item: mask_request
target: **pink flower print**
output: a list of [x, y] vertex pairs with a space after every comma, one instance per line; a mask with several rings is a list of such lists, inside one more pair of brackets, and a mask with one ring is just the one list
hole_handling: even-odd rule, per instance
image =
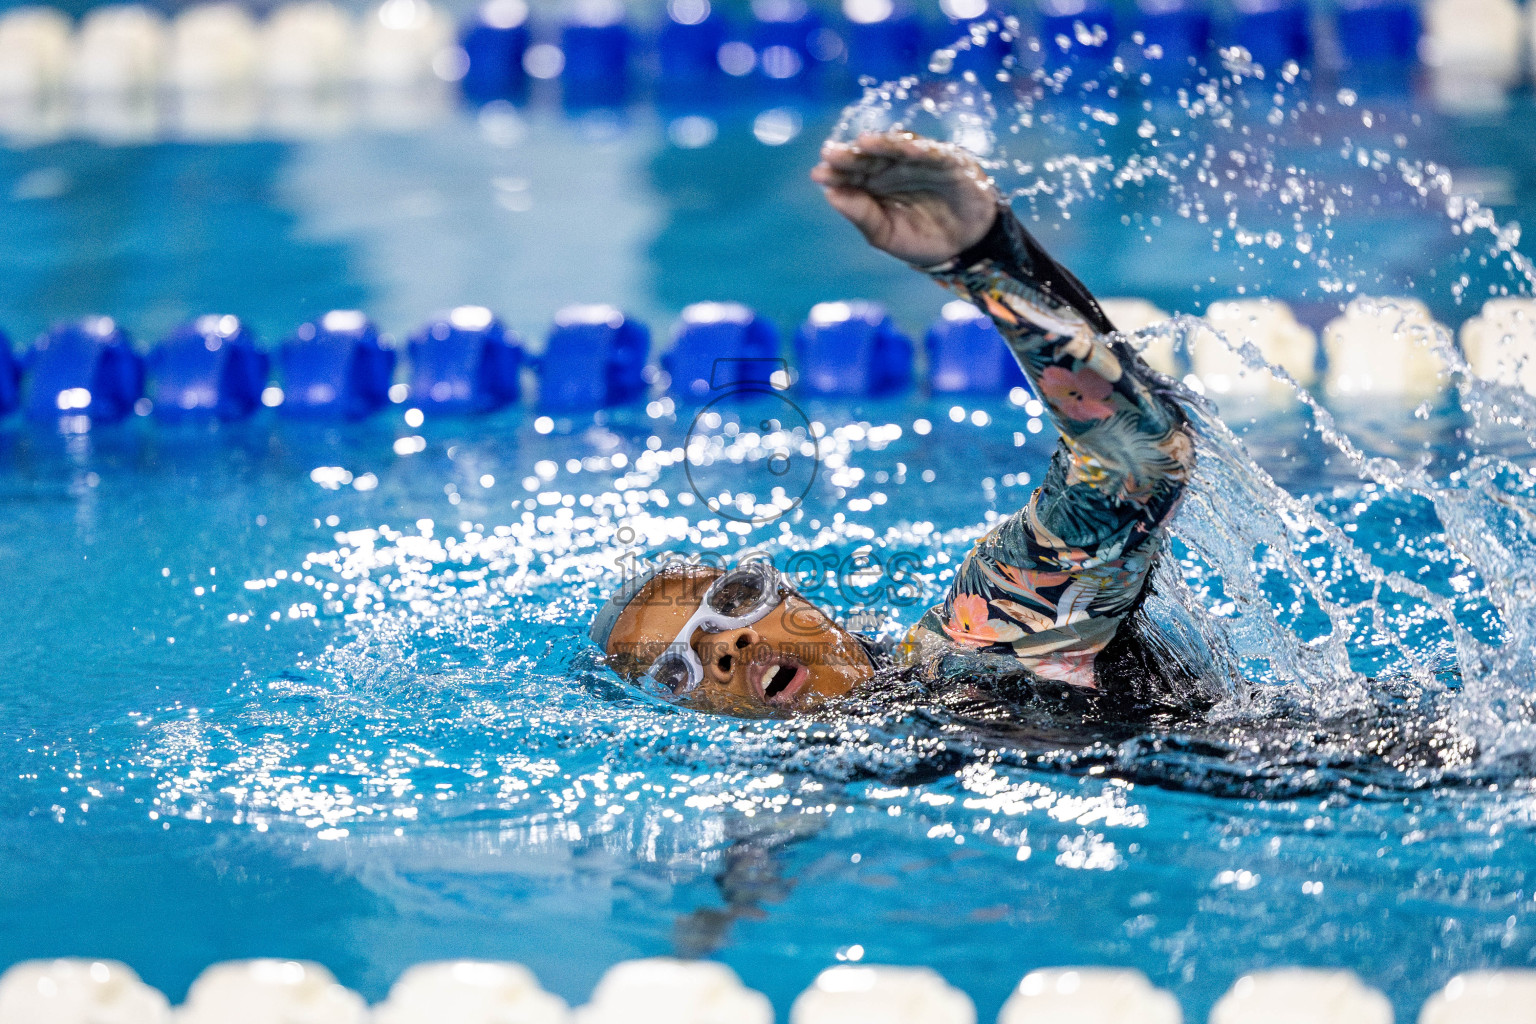
[[1097, 651], [1065, 651], [1053, 654], [1032, 665], [1032, 670], [1043, 678], [1061, 681], [1074, 686], [1089, 689], [1098, 689], [1094, 663]]
[[1023, 636], [1023, 630], [1012, 623], [999, 619], [989, 619], [989, 608], [986, 600], [978, 595], [961, 594], [954, 597], [951, 604], [952, 612], [949, 621], [943, 624], [944, 632], [955, 641], [970, 646], [981, 647], [1000, 642], [1011, 642]]
[[1049, 366], [1041, 374], [1040, 385], [1043, 396], [1062, 416], [1077, 422], [1092, 422], [1107, 419], [1113, 415], [1114, 409], [1103, 400], [1112, 393], [1112, 385], [1098, 374], [1085, 370], [1069, 371], [1058, 366]]

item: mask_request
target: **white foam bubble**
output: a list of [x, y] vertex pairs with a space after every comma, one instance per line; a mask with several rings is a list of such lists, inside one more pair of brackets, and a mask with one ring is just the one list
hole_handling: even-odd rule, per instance
[[1536, 970], [1496, 970], [1468, 972], [1455, 977], [1425, 1002], [1418, 1019], [1419, 1024], [1524, 1024], [1532, 1019], [1532, 1007], [1536, 1007]]
[[1515, 0], [1431, 0], [1423, 6], [1424, 32], [1420, 42], [1420, 54], [1428, 68], [1432, 95], [1441, 106], [1451, 109], [1496, 109], [1504, 104], [1506, 91], [1520, 80], [1523, 44], [1521, 10]]
[[58, 88], [63, 82], [69, 59], [71, 24], [68, 18], [55, 10], [39, 7], [21, 7], [0, 15], [0, 96], [17, 97], [35, 97]]
[[367, 1006], [359, 995], [337, 983], [330, 971], [316, 963], [270, 959], [256, 959], [215, 964], [204, 970], [193, 983], [177, 1018], [179, 1024], [269, 1024], [273, 1021], [301, 1021], [305, 1024], [360, 1024], [368, 1018]]
[[563, 1000], [543, 990], [531, 972], [520, 964], [470, 961], [419, 964], [409, 969], [394, 983], [386, 1000], [373, 1010], [373, 1024], [437, 1024], [441, 1021], [452, 1021], [456, 1024], [567, 1024], [571, 1012]]
[[153, 88], [159, 81], [167, 47], [166, 24], [160, 15], [141, 5], [117, 5], [95, 9], [84, 19], [75, 38], [68, 75], [70, 83], [78, 91], [89, 93], [140, 92]]
[[308, 0], [277, 7], [264, 24], [261, 39], [260, 72], [268, 86], [280, 89], [310, 90], [333, 86], [347, 80], [353, 72], [354, 28], [351, 18], [339, 8], [325, 0]]
[[1292, 968], [1257, 972], [1240, 978], [1212, 1009], [1210, 1024], [1393, 1024], [1393, 1014], [1390, 1003], [1382, 993], [1364, 984], [1352, 972]]
[[1437, 393], [1446, 381], [1446, 364], [1436, 349], [1444, 328], [1435, 322], [1423, 302], [1411, 297], [1360, 297], [1349, 302], [1342, 315], [1324, 327], [1323, 341], [1328, 363], [1323, 389], [1331, 396], [1369, 395], [1411, 397], [1424, 397]]
[[936, 972], [927, 968], [895, 967], [859, 964], [833, 967], [822, 972], [814, 984], [794, 1000], [790, 1017], [791, 1024], [974, 1024], [976, 1017], [974, 1005], [965, 993], [952, 987]]
[[[1146, 299], [1131, 297], [1113, 297], [1099, 300], [1100, 307], [1116, 327], [1123, 333], [1135, 333], [1169, 319], [1170, 314]], [[1142, 358], [1155, 370], [1168, 376], [1178, 376], [1172, 336], [1164, 333], [1150, 338], [1146, 347], [1142, 352]]]
[[115, 961], [76, 959], [28, 961], [15, 965], [0, 975], [0, 1020], [7, 1024], [165, 1024], [171, 1020], [170, 1004], [160, 992], [142, 982], [133, 970]]
[[1264, 299], [1245, 299], [1211, 303], [1203, 318], [1216, 330], [1198, 332], [1193, 339], [1191, 351], [1192, 368], [1209, 394], [1290, 394], [1290, 390], [1268, 371], [1249, 367], [1237, 350], [1243, 344], [1252, 342], [1266, 362], [1284, 368], [1298, 384], [1309, 388], [1314, 382], [1317, 341], [1314, 331], [1297, 321], [1291, 309], [1285, 303]]
[[243, 8], [234, 3], [220, 2], [190, 7], [177, 16], [171, 27], [169, 61], [166, 71], [167, 80], [177, 88], [188, 90], [224, 89], [251, 85], [254, 79], [259, 55], [257, 24]]
[[453, 46], [454, 26], [448, 16], [422, 0], [385, 0], [363, 23], [360, 70], [364, 79], [377, 86], [401, 86], [428, 80], [434, 76], [434, 63], [444, 51]]
[[1182, 1024], [1183, 1016], [1178, 1002], [1171, 994], [1154, 987], [1140, 971], [1097, 968], [1054, 968], [1034, 971], [1025, 976], [1003, 1007], [998, 1024]]
[[1513, 387], [1519, 387], [1536, 396], [1536, 300], [1525, 298], [1501, 298], [1486, 302], [1480, 313], [1463, 324], [1460, 333], [1461, 346], [1470, 368], [1478, 377]]
[[655, 958], [622, 962], [609, 969], [598, 984], [589, 1003], [576, 1011], [577, 1024], [756, 1024], [773, 1024], [773, 1011], [765, 996], [745, 987], [730, 968], [715, 962]]

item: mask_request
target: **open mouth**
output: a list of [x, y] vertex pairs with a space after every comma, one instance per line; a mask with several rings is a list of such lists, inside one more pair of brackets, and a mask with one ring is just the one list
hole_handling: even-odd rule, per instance
[[751, 668], [750, 678], [754, 687], [766, 703], [780, 706], [789, 704], [804, 687], [809, 675], [808, 669], [795, 659], [780, 655], [771, 660], [755, 664]]

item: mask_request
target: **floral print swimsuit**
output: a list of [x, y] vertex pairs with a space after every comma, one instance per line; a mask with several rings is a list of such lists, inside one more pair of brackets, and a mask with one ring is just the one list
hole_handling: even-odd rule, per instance
[[1157, 386], [1157, 377], [1124, 343], [1088, 291], [1038, 245], [1004, 204], [987, 237], [947, 263], [924, 269], [942, 285], [988, 312], [1062, 434], [1046, 477], [1025, 507], [980, 538], [959, 568], [946, 600], [928, 611], [906, 640], [906, 660], [925, 662], [956, 650], [1026, 668], [1036, 675], [1085, 688], [1100, 688], [1095, 661], [1140, 603], [1170, 519], [1194, 466], [1194, 450], [1182, 412]]

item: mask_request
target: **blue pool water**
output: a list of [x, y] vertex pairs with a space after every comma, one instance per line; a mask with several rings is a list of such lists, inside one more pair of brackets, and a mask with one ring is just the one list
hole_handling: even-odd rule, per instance
[[[616, 960], [678, 951], [718, 955], [785, 1012], [794, 994], [837, 958], [931, 965], [973, 996], [986, 1020], [1026, 969], [1053, 964], [1132, 965], [1177, 993], [1194, 1020], [1244, 971], [1268, 965], [1348, 966], [1390, 994], [1403, 1018], [1459, 970], [1529, 964], [1534, 947], [1528, 674], [1464, 671], [1476, 643], [1526, 635], [1517, 604], [1488, 597], [1486, 570], [1523, 566], [1527, 489], [1514, 466], [1480, 489], [1473, 449], [1529, 461], [1522, 431], [1479, 424], [1455, 405], [1337, 407], [1342, 429], [1369, 454], [1420, 464], [1443, 491], [1370, 483], [1296, 411], [1229, 404], [1228, 417], [1278, 483], [1319, 510], [1275, 527], [1281, 492], [1207, 448], [1211, 503], [1185, 509], [1169, 580], [1181, 573], [1263, 686], [1224, 701], [1208, 727], [1169, 738], [1088, 732], [1062, 723], [983, 724], [906, 694], [799, 720], [739, 722], [656, 705], [601, 670], [583, 634], [623, 555], [680, 546], [916, 558], [924, 572], [882, 625], [913, 621], [989, 519], [1021, 506], [1055, 439], [1008, 402], [912, 398], [803, 407], [824, 429], [821, 472], [802, 508], [741, 531], [700, 510], [672, 453], [690, 418], [636, 408], [540, 424], [531, 410], [407, 426], [399, 407], [357, 426], [252, 422], [175, 428], [146, 419], [78, 434], [0, 423], [0, 708], [0, 964], [51, 954], [120, 957], [175, 999], [210, 961], [260, 955], [316, 959], [374, 1000], [408, 964], [444, 956], [519, 960], [573, 1002]], [[113, 147], [78, 141], [0, 152], [0, 325], [22, 340], [60, 317], [109, 312], [147, 341], [187, 316], [212, 310], [245, 316], [268, 343], [326, 308], [359, 305], [400, 336], [433, 310], [470, 301], [490, 305], [534, 342], [565, 302], [610, 301], [663, 329], [687, 302], [738, 298], [790, 329], [817, 300], [876, 297], [914, 332], [935, 315], [944, 297], [839, 224], [804, 178], [836, 109], [786, 109], [773, 124], [802, 126], [785, 145], [759, 143], [760, 110], [712, 111], [717, 138], [694, 150], [668, 139], [675, 118], [649, 109], [578, 117], [497, 105], [398, 134], [364, 128], [309, 142]], [[1074, 112], [1014, 152], [1046, 242], [1100, 294], [1138, 294], [1186, 312], [1242, 290], [1286, 298], [1317, 324], [1354, 290], [1416, 293], [1453, 327], [1514, 276], [1429, 202], [1355, 146], [1441, 161], [1507, 225], [1536, 204], [1519, 128], [1534, 119], [1528, 104], [1487, 123], [1438, 117], [1400, 100], [1378, 106], [1383, 138], [1330, 100], [1282, 146], [1282, 160], [1311, 164], [1338, 240], [1328, 269], [1275, 248], [1211, 242], [1228, 209], [1205, 221], [1168, 211], [1199, 192], [1188, 175], [1066, 194], [1056, 156], [1145, 153], [1136, 106], [1079, 133]], [[1277, 625], [1256, 624], [1232, 550], [1268, 530], [1339, 603], [1353, 665], [1328, 662], [1327, 615], [1272, 557], [1251, 584], [1277, 604]], [[1345, 540], [1429, 594], [1407, 598], [1347, 565]], [[850, 587], [820, 595], [839, 612], [867, 614], [870, 603]], [[1281, 209], [1236, 198], [1245, 230]], [[1460, 638], [1435, 616], [1437, 601], [1464, 626]]]

